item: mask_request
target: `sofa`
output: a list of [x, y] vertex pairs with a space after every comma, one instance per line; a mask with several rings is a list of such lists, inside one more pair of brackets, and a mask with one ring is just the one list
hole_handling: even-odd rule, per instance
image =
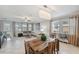
[[4, 34], [6, 33], [0, 32], [0, 48], [1, 48], [3, 44], [5, 39], [7, 39], [6, 35]]

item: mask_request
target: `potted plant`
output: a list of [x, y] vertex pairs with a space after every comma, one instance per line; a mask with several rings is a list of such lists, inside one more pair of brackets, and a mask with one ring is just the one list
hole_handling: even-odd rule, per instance
[[46, 41], [47, 39], [46, 35], [45, 34], [41, 34], [41, 39], [42, 41]]

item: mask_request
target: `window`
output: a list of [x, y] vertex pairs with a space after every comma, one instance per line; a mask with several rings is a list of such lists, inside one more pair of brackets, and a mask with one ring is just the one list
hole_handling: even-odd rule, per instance
[[28, 31], [32, 31], [32, 27], [33, 29], [32, 25], [33, 24], [28, 23]]
[[22, 23], [22, 31], [27, 31], [27, 23]]
[[16, 23], [15, 26], [16, 32], [21, 32], [22, 30], [22, 24], [20, 23]]

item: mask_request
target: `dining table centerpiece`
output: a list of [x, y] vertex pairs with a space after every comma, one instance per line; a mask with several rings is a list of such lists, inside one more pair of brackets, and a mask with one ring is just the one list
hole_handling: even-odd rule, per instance
[[46, 41], [47, 39], [46, 35], [45, 34], [41, 34], [41, 39], [42, 41]]

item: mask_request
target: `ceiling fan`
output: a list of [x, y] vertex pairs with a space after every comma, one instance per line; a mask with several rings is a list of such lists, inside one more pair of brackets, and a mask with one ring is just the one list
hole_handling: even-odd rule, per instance
[[38, 17], [26, 16], [16, 16], [16, 18], [21, 19], [26, 22], [31, 23], [29, 22], [33, 21], [33, 18], [38, 18]]
[[54, 6], [47, 5], [43, 5], [43, 9], [51, 12], [56, 12], [56, 8], [55, 10]]
[[34, 18], [39, 18], [41, 17], [31, 16], [16, 16], [16, 18], [27, 20], [30, 20]]

